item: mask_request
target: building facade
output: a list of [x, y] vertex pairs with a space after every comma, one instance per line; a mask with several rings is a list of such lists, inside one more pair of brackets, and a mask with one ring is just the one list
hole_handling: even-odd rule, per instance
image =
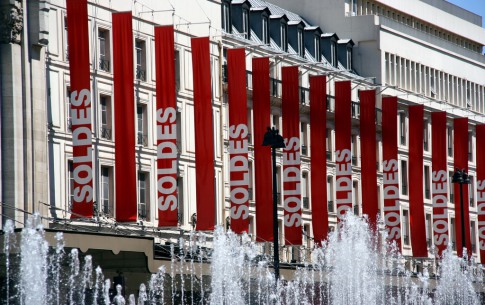
[[[381, 125], [381, 98], [390, 94], [399, 98], [398, 126], [399, 172], [403, 255], [411, 255], [409, 224], [408, 168], [409, 148], [409, 105], [425, 105], [424, 142], [424, 201], [428, 247], [432, 246], [431, 157], [431, 110], [448, 111], [448, 169], [453, 174], [453, 137], [452, 118], [469, 117], [469, 172], [472, 177], [470, 188], [470, 227], [473, 255], [478, 256], [478, 218], [476, 182], [475, 125], [485, 121], [485, 58], [481, 53], [485, 40], [485, 30], [479, 26], [481, 18], [442, 1], [410, 1], [398, 6], [389, 1], [308, 1], [304, 3], [282, 0], [273, 0], [277, 5], [258, 0], [184, 1], [88, 1], [91, 87], [95, 217], [91, 220], [70, 220], [73, 191], [73, 160], [70, 102], [69, 46], [67, 40], [66, 3], [61, 0], [39, 1], [2, 1], [2, 10], [11, 22], [4, 26], [1, 46], [2, 150], [2, 223], [11, 218], [21, 228], [31, 213], [39, 212], [46, 226], [55, 229], [129, 235], [143, 234], [153, 237], [156, 245], [171, 241], [193, 229], [196, 221], [194, 94], [190, 37], [210, 36], [216, 204], [216, 224], [227, 227], [230, 221], [229, 148], [226, 64], [227, 48], [246, 48], [248, 97], [252, 94], [251, 58], [266, 56], [270, 58], [271, 99], [271, 123], [284, 134], [282, 123], [281, 67], [299, 66], [302, 221], [304, 246], [295, 249], [281, 247], [282, 261], [298, 261], [313, 248], [312, 220], [309, 85], [309, 75], [327, 74], [329, 99], [326, 126], [327, 194], [330, 227], [335, 228], [337, 221], [336, 207], [335, 104], [335, 82], [346, 79], [352, 81], [352, 200], [354, 213], [362, 216], [362, 187], [361, 180], [359, 90], [377, 89], [377, 125]], [[136, 223], [124, 224], [115, 222], [114, 124], [112, 12], [133, 11], [135, 114], [138, 217]], [[175, 69], [177, 92], [177, 121], [179, 226], [175, 228], [157, 228], [156, 140], [154, 26], [173, 24], [175, 29]], [[253, 101], [248, 98], [250, 197], [249, 235], [255, 235], [254, 148], [254, 133], [265, 131], [253, 130]], [[377, 134], [377, 181], [379, 205], [383, 206], [382, 134]], [[455, 195], [451, 186], [448, 205], [451, 239], [453, 243]], [[282, 189], [282, 155], [278, 153], [277, 168], [278, 190]], [[282, 234], [283, 203], [279, 195], [280, 239]], [[197, 11], [186, 8], [197, 5]]]

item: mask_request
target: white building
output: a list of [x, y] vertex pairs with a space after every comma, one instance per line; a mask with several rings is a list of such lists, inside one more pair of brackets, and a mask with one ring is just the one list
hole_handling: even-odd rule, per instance
[[[153, 237], [157, 244], [175, 240], [179, 234], [192, 229], [195, 205], [195, 184], [193, 88], [190, 37], [209, 36], [211, 41], [211, 59], [217, 211], [216, 224], [226, 225], [229, 204], [228, 122], [225, 78], [225, 49], [246, 46], [247, 66], [250, 71], [252, 57], [267, 56], [271, 57], [272, 99], [272, 124], [281, 129], [281, 66], [300, 65], [302, 168], [303, 226], [306, 236], [311, 236], [310, 157], [308, 75], [329, 73], [328, 95], [334, 96], [334, 81], [352, 79], [353, 123], [352, 127], [353, 201], [355, 213], [361, 214], [358, 90], [377, 88], [379, 95], [398, 95], [400, 103], [400, 176], [403, 224], [408, 223], [407, 170], [407, 104], [424, 104], [427, 110], [447, 110], [451, 117], [468, 116], [471, 123], [485, 122], [485, 57], [480, 53], [485, 41], [485, 30], [479, 26], [480, 17], [440, 0], [407, 1], [398, 5], [391, 1], [305, 1], [273, 0], [278, 6], [260, 0], [176, 1], [137, 0], [133, 1], [90, 0], [88, 6], [93, 117], [92, 121], [96, 212], [94, 221], [69, 221], [72, 186], [72, 147], [69, 110], [69, 61], [65, 1], [1, 1], [2, 11], [11, 11], [13, 24], [8, 30], [11, 35], [1, 41], [2, 143], [2, 223], [11, 218], [21, 228], [29, 213], [40, 212], [49, 227], [65, 230], [95, 231], [108, 234], [144, 234]], [[133, 35], [135, 50], [136, 152], [139, 214], [137, 224], [116, 224], [113, 217], [116, 206], [114, 195], [113, 89], [111, 23], [111, 12], [131, 11], [133, 15]], [[161, 231], [156, 228], [156, 150], [154, 26], [173, 23], [176, 31], [175, 38], [177, 91], [179, 165], [180, 227]], [[330, 115], [327, 124], [327, 165], [329, 219], [332, 227], [336, 222], [335, 205], [334, 122]], [[431, 154], [425, 147], [425, 198], [428, 233], [431, 225], [430, 178]], [[477, 212], [475, 203], [471, 208], [473, 243], [477, 244]], [[254, 210], [256, 202], [250, 199], [250, 234], [255, 232]], [[282, 250], [283, 261], [299, 260], [300, 253]], [[379, 199], [382, 206], [382, 172], [378, 171]], [[248, 124], [252, 133], [252, 104], [248, 100]], [[403, 254], [410, 255], [410, 242], [403, 237]], [[476, 157], [472, 154], [469, 162], [470, 174], [474, 175]], [[310, 238], [304, 237], [304, 251], [313, 246]], [[110, 250], [111, 244], [100, 241], [98, 249]], [[474, 130], [470, 126], [470, 147], [474, 147]], [[79, 248], [91, 237], [80, 235]], [[453, 171], [452, 149], [449, 160], [449, 171]], [[378, 158], [382, 161], [382, 146], [379, 140]], [[158, 265], [149, 258], [150, 272]], [[450, 203], [450, 219], [454, 217], [454, 204]], [[252, 161], [254, 156], [251, 143], [249, 157]], [[278, 182], [281, 187], [282, 178], [278, 171]], [[426, 125], [429, 139], [431, 126]], [[335, 111], [331, 103], [328, 113]]]

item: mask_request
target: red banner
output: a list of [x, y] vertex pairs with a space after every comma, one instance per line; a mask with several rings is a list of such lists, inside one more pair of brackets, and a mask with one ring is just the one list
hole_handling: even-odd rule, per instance
[[245, 49], [227, 49], [228, 80], [229, 118], [229, 141], [230, 163], [230, 173], [231, 229], [237, 234], [248, 232], [249, 222], [249, 193], [248, 142], [247, 109], [246, 78]]
[[321, 246], [323, 241], [326, 239], [328, 232], [328, 214], [327, 199], [326, 156], [326, 105], [327, 101], [326, 84], [326, 76], [312, 76], [310, 79], [310, 123], [312, 127], [310, 135], [311, 151], [311, 168], [313, 169], [311, 175], [312, 220], [314, 242]]
[[191, 38], [194, 90], [194, 111], [196, 166], [196, 191], [197, 217], [196, 230], [213, 230], [215, 222], [215, 210], [214, 151], [213, 125], [212, 114], [211, 89], [210, 54], [210, 42], [208, 37]]
[[155, 50], [156, 70], [157, 120], [157, 202], [159, 219], [158, 224], [159, 227], [168, 226], [177, 226], [178, 222], [177, 168], [178, 157], [177, 136], [177, 123], [176, 100], [175, 64], [174, 47], [174, 33], [173, 26], [164, 26], [162, 27], [155, 27]]
[[485, 261], [485, 125], [476, 125], [476, 142], [477, 174], [477, 201], [478, 223], [479, 251], [480, 249], [480, 262], [483, 264]]
[[[468, 186], [467, 184], [463, 185], [463, 203], [460, 198], [460, 185], [456, 182], [454, 185], [455, 203], [456, 243], [456, 247], [458, 256], [462, 256], [463, 249], [462, 236], [461, 205], [463, 205], [465, 229], [465, 246], [471, 254], [470, 224], [469, 217], [469, 201]], [[454, 167], [468, 172], [468, 118], [455, 118], [454, 121]]]
[[447, 161], [446, 138], [446, 112], [433, 112], [432, 115], [432, 192], [433, 218], [433, 234], [434, 244], [438, 251], [436, 254], [437, 258], [441, 258], [448, 245], [449, 241], [448, 205], [448, 178]]
[[409, 184], [409, 198], [411, 241], [412, 251], [414, 257], [428, 257], [426, 235], [422, 233], [426, 231], [426, 226], [424, 208], [423, 183], [423, 144], [424, 136], [423, 132], [424, 126], [424, 105], [409, 106], [409, 180], [413, 182]]
[[386, 227], [388, 241], [396, 243], [397, 249], [401, 250], [401, 216], [399, 194], [398, 156], [397, 141], [397, 97], [382, 97], [382, 132], [383, 154], [383, 180], [384, 202], [384, 219]]
[[283, 191], [284, 209], [285, 245], [302, 245], [302, 240], [301, 196], [300, 168], [301, 164], [300, 155], [300, 141], [299, 137], [300, 133], [299, 114], [299, 93], [298, 66], [282, 67], [282, 102], [283, 132], [286, 148], [283, 149]]
[[116, 220], [120, 222], [129, 222], [137, 220], [137, 197], [136, 174], [135, 143], [135, 119], [134, 87], [133, 52], [132, 12], [112, 13], [113, 49], [113, 66], [114, 92], [115, 140], [115, 154], [116, 216]]
[[351, 81], [341, 81], [339, 82], [335, 82], [335, 142], [336, 150], [335, 155], [336, 161], [336, 200], [338, 221], [341, 221], [346, 213], [352, 210], [352, 176], [351, 153]]
[[377, 216], [379, 213], [378, 196], [377, 192], [376, 147], [376, 94], [375, 90], [368, 90], [364, 91], [360, 91], [360, 115], [361, 159], [361, 170], [362, 190], [366, 190], [362, 192], [362, 206], [363, 214], [368, 215], [369, 223], [370, 227], [374, 230], [377, 229]]
[[270, 114], [269, 58], [266, 57], [262, 58], [253, 58], [252, 64], [253, 92], [254, 140], [255, 174], [256, 222], [256, 241], [260, 242], [273, 241], [273, 218], [269, 215], [273, 215], [271, 150], [270, 146], [262, 146], [264, 136], [267, 127], [271, 125], [270, 118]]
[[92, 154], [91, 107], [90, 76], [89, 51], [88, 23], [87, 0], [67, 0], [67, 13], [69, 56], [70, 70], [70, 86], [71, 94], [70, 98], [71, 106], [73, 157], [73, 178], [74, 182], [72, 210], [71, 218], [88, 217], [93, 217], [93, 177]]

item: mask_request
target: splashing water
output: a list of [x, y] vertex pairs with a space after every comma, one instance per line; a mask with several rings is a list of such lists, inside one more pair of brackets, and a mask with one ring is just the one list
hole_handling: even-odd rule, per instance
[[[49, 305], [97, 305], [128, 304], [132, 305], [189, 304], [296, 304], [373, 304], [472, 305], [482, 303], [479, 292], [483, 291], [483, 269], [473, 261], [457, 257], [449, 248], [440, 262], [436, 282], [425, 267], [421, 273], [413, 273], [404, 265], [408, 263], [394, 246], [382, 242], [385, 236], [371, 232], [366, 221], [349, 214], [341, 224], [339, 231], [330, 234], [326, 243], [315, 249], [303, 264], [292, 265], [292, 272], [283, 271], [281, 280], [275, 283], [271, 256], [267, 255], [246, 235], [237, 235], [230, 231], [226, 232], [219, 226], [215, 231], [211, 242], [204, 233], [191, 233], [187, 240], [179, 239], [176, 251], [173, 243], [171, 247], [172, 258], [169, 267], [161, 266], [156, 274], [152, 274], [148, 282], [140, 284], [138, 294], [130, 294], [126, 300], [118, 287], [117, 295], [110, 299], [111, 281], [104, 276], [100, 267], [93, 268], [92, 256], [86, 255], [81, 258], [78, 249], [73, 249], [66, 256], [62, 232], [55, 235], [56, 246], [49, 249], [43, 229], [36, 217], [30, 220], [20, 234], [20, 264], [11, 264], [12, 249], [16, 243], [13, 222], [7, 222], [4, 228], [4, 245], [3, 250], [6, 255], [6, 295], [0, 297], [0, 303], [10, 305], [28, 305], [32, 304]], [[210, 276], [204, 274], [203, 265], [210, 260]], [[9, 285], [15, 282], [15, 289]]]

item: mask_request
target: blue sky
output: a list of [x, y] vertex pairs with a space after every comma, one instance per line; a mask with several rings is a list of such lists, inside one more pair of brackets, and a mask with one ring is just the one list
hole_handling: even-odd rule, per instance
[[482, 16], [482, 26], [485, 27], [485, 0], [448, 0], [448, 2], [450, 2], [463, 8], [467, 10]]

